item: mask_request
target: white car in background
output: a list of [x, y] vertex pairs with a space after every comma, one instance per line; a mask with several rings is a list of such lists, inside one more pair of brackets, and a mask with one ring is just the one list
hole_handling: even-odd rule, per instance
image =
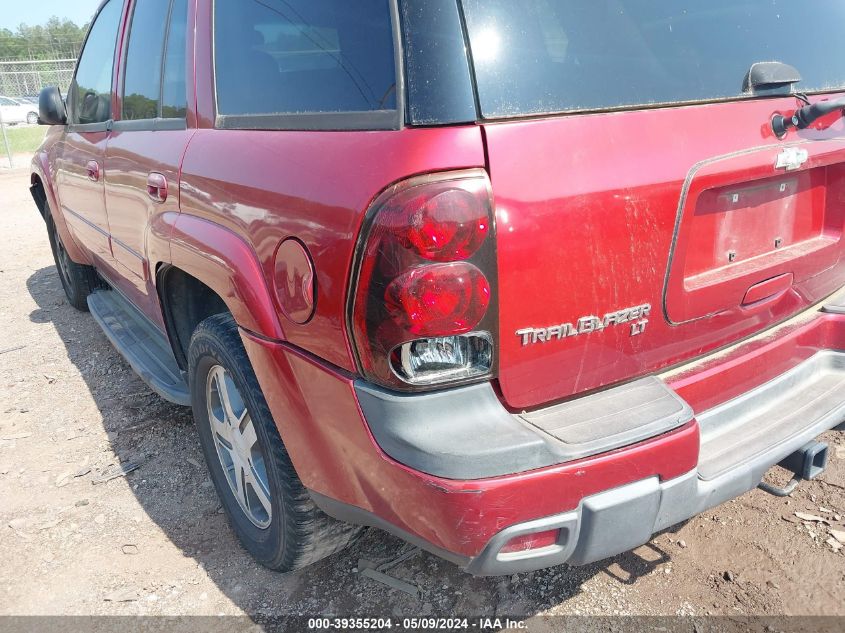
[[38, 108], [36, 104], [29, 103], [16, 99], [10, 97], [0, 96], [0, 115], [2, 115], [2, 121], [7, 124], [17, 124], [21, 123], [36, 124], [38, 121]]

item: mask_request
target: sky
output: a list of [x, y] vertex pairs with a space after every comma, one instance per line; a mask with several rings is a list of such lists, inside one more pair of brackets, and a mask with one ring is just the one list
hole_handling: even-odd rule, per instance
[[7, 28], [14, 31], [22, 23], [33, 25], [43, 24], [52, 16], [70, 19], [80, 26], [86, 23], [93, 15], [102, 0], [9, 0], [3, 2], [3, 7], [0, 11], [0, 28]]

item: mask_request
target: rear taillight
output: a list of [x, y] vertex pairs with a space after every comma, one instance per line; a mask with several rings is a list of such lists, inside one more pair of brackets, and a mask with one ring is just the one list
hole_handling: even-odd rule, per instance
[[375, 201], [368, 214], [356, 260], [351, 305], [353, 337], [362, 371], [370, 380], [392, 388], [415, 389], [489, 378], [494, 374], [496, 263], [493, 209], [489, 179], [483, 169], [418, 177], [393, 186]]

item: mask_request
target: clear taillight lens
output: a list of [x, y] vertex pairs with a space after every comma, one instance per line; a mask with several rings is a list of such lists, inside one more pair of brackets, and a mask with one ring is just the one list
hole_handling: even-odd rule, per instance
[[493, 366], [493, 345], [492, 336], [484, 331], [465, 335], [437, 338], [422, 339], [404, 344], [394, 350], [391, 356], [391, 368], [402, 381], [415, 385], [431, 385], [451, 381], [464, 380], [489, 374]]
[[496, 263], [493, 209], [489, 179], [483, 170], [417, 177], [393, 187], [375, 201], [368, 215], [357, 257], [351, 322], [354, 341], [361, 368], [369, 379], [386, 386], [403, 389], [479, 379], [494, 374], [495, 314]]

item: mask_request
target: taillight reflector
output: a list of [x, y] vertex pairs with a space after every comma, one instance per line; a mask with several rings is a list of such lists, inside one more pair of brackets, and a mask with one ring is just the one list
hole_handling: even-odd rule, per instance
[[546, 548], [557, 544], [560, 536], [560, 529], [521, 535], [513, 538], [499, 551], [503, 554], [516, 553]]

